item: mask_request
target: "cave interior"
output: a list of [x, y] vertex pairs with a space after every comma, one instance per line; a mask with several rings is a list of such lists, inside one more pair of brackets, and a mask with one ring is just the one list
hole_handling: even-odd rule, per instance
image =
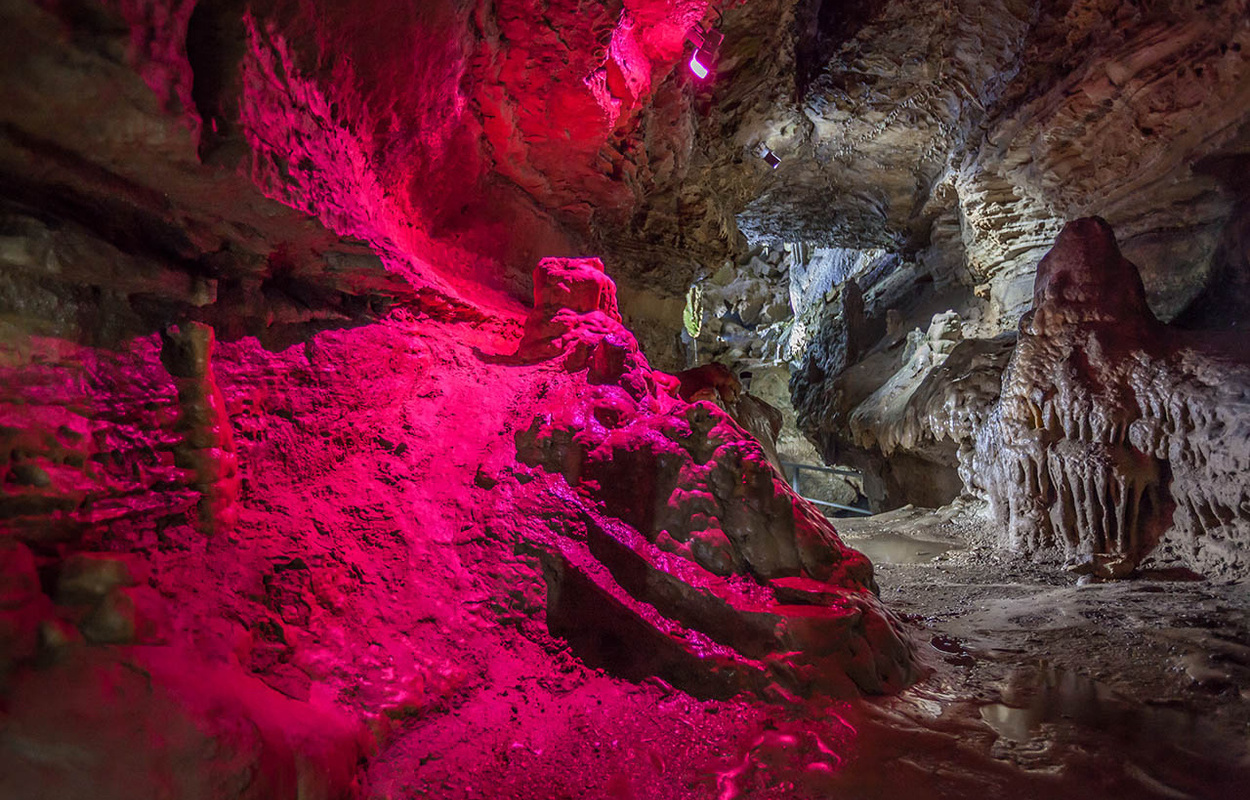
[[1250, 786], [1250, 173], [1250, 0], [2, 0], [0, 78], [0, 798], [263, 800], [805, 798], [1233, 798]]

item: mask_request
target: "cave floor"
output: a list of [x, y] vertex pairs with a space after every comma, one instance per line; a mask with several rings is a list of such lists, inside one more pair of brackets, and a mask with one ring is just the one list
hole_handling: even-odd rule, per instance
[[1032, 561], [989, 547], [989, 531], [977, 515], [908, 509], [875, 518], [836, 521], [846, 541], [873, 556], [883, 598], [903, 619], [931, 675], [898, 697], [846, 703], [812, 700], [792, 703], [698, 700], [655, 679], [636, 685], [583, 666], [556, 641], [504, 630], [483, 633], [485, 679], [441, 711], [398, 724], [390, 743], [372, 762], [367, 780], [372, 798], [666, 798], [969, 797], [1240, 797], [1250, 773], [1247, 745], [1250, 716], [1250, 594], [1245, 583], [1211, 583], [1184, 574], [1150, 573], [1136, 580], [1081, 585], [1058, 564]]

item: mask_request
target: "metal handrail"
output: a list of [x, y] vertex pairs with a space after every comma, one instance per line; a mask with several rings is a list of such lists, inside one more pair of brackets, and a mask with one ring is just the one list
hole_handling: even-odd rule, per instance
[[836, 468], [791, 462], [784, 461], [780, 462], [783, 467], [793, 468], [797, 471], [803, 469], [833, 474], [847, 475], [855, 477], [862, 477], [862, 472], [856, 470], [844, 468]]
[[824, 501], [803, 497], [803, 499], [816, 505], [825, 506], [869, 516], [873, 515], [874, 512], [865, 509]]
[[781, 464], [783, 468], [790, 468], [794, 471], [790, 482], [792, 490], [801, 498], [813, 504], [866, 515], [873, 515], [872, 511], [831, 502], [805, 497], [800, 490], [800, 475], [802, 470], [806, 470], [831, 474], [863, 477], [860, 471], [842, 468], [836, 468], [782, 461]]

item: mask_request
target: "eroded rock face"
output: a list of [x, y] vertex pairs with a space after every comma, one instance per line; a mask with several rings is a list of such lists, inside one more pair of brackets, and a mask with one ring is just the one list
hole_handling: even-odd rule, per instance
[[[710, 189], [704, 208], [709, 218], [730, 216], [751, 242], [801, 242], [828, 247], [889, 250], [917, 263], [938, 282], [953, 280], [982, 292], [987, 314], [1009, 331], [1029, 305], [1033, 270], [1066, 220], [1098, 212], [1120, 230], [1128, 254], [1141, 266], [1152, 306], [1167, 320], [1184, 308], [1221, 263], [1220, 240], [1246, 187], [1228, 176], [1232, 166], [1244, 173], [1245, 126], [1250, 102], [1250, 31], [1245, 0], [1205, 4], [1185, 2], [955, 2], [884, 0], [851, 4], [758, 0], [726, 12], [726, 61], [692, 174]], [[782, 159], [773, 170], [758, 155], [765, 146]]]
[[[724, 693], [743, 689], [826, 692], [842, 696], [898, 690], [915, 675], [909, 652], [893, 620], [873, 595], [872, 567], [863, 556], [844, 547], [824, 517], [792, 494], [761, 448], [724, 410], [691, 394], [692, 404], [679, 399], [680, 382], [650, 369], [631, 335], [618, 324], [610, 285], [597, 262], [548, 259], [535, 273], [536, 305], [520, 354], [554, 353], [562, 369], [551, 382], [551, 398], [530, 427], [517, 435], [518, 458], [555, 476], [548, 492], [582, 498], [582, 534], [553, 536], [548, 553], [549, 623], [575, 640], [592, 636], [603, 659], [628, 670], [654, 670], [703, 692]], [[627, 641], [644, 629], [653, 647], [642, 663], [605, 640]], [[590, 619], [610, 619], [607, 625], [591, 626]]]
[[963, 491], [959, 473], [969, 458], [975, 421], [982, 418], [997, 395], [997, 384], [1012, 341], [963, 339], [960, 315], [947, 310], [931, 316], [925, 329], [904, 330], [894, 313], [868, 315], [859, 286], [852, 279], [837, 291], [831, 291], [807, 317], [813, 333], [789, 382], [799, 425], [826, 461], [854, 466], [863, 472], [864, 492], [876, 510], [887, 510], [907, 503], [935, 507], [952, 501]]
[[0, 531], [38, 542], [75, 541], [87, 531], [96, 531], [106, 543], [113, 537], [133, 542], [155, 539], [167, 527], [175, 527], [192, 515], [200, 495], [192, 486], [194, 478], [175, 462], [174, 450], [184, 441], [176, 427], [181, 412], [174, 380], [160, 362], [160, 346], [155, 335], [136, 338], [121, 352], [82, 346], [53, 337], [16, 337], [2, 347], [5, 379], [0, 405], [3, 421], [0, 438], [5, 454], [3, 495], [0, 499]]
[[1149, 310], [1137, 268], [1121, 255], [1110, 227], [1098, 218], [1069, 223], [1038, 269], [1034, 310], [1022, 321], [1019, 345], [1004, 376], [1001, 401], [977, 437], [977, 481], [991, 500], [1011, 546], [1027, 550], [1052, 550], [1093, 558], [1100, 574], [1125, 575], [1149, 555], [1162, 563], [1179, 562], [1210, 571], [1245, 571], [1250, 532], [1245, 471], [1250, 461], [1250, 409], [1245, 400], [1250, 374], [1245, 345], [1224, 336], [1191, 334], [1161, 325]]

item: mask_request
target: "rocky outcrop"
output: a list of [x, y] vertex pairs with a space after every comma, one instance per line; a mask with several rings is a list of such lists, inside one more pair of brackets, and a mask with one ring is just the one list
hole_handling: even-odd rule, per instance
[[1098, 574], [1118, 576], [1129, 573], [1147, 557], [1163, 563], [1182, 563], [1209, 572], [1245, 572], [1250, 556], [1250, 518], [1245, 470], [1250, 461], [1250, 408], [1245, 399], [1250, 382], [1250, 363], [1242, 343], [1226, 336], [1193, 334], [1164, 326], [1152, 315], [1137, 268], [1121, 255], [1110, 227], [1098, 218], [1069, 223], [1038, 269], [1033, 310], [1021, 323], [1020, 340], [1004, 378], [1001, 401], [977, 436], [977, 480], [1006, 529], [1005, 544], [1029, 551], [1053, 550], [1090, 560]]
[[[815, 341], [791, 381], [800, 426], [821, 447], [827, 460], [856, 466], [864, 472], [864, 492], [878, 511], [909, 503], [930, 507], [942, 506], [961, 495], [972, 478], [975, 439], [999, 394], [1001, 375], [1016, 339], [1011, 334], [991, 339], [963, 338], [959, 314], [949, 311], [933, 315], [927, 330], [895, 330], [864, 351], [848, 348], [851, 338]], [[844, 367], [817, 383], [810, 376], [826, 374], [822, 365], [839, 352], [857, 354], [843, 359]], [[841, 325], [825, 324], [823, 332], [850, 331], [854, 316]], [[856, 330], [867, 328], [862, 315]]]
[[712, 363], [678, 373], [678, 396], [686, 403], [701, 401], [712, 402], [726, 411], [740, 427], [751, 435], [764, 451], [769, 461], [779, 470], [783, 469], [776, 449], [783, 422], [783, 412], [747, 390], [724, 364]]
[[[553, 375], [540, 415], [517, 438], [518, 458], [548, 473], [547, 490], [582, 509], [576, 535], [553, 535], [548, 541], [549, 625], [575, 641], [592, 639], [592, 655], [630, 673], [653, 670], [702, 693], [726, 694], [745, 689], [832, 693], [839, 696], [894, 691], [912, 680], [914, 666], [896, 623], [874, 598], [871, 565], [859, 554], [844, 547], [824, 517], [792, 494], [759, 445], [721, 408], [690, 394], [691, 404], [679, 398], [680, 382], [650, 369], [632, 337], [621, 327], [610, 285], [597, 261], [544, 260], [536, 274], [535, 310], [518, 353], [556, 358], [561, 370]], [[626, 644], [638, 636], [651, 643], [640, 650]]]
[[154, 539], [168, 526], [176, 527], [200, 500], [189, 476], [176, 462], [173, 452], [183, 438], [174, 430], [180, 407], [174, 381], [160, 363], [158, 341], [154, 336], [136, 338], [121, 352], [82, 346], [60, 339], [44, 337], [15, 338], [0, 349], [6, 357], [5, 380], [0, 391], [0, 440], [4, 455], [4, 492], [0, 500], [0, 532], [36, 542], [76, 541], [88, 531], [103, 542], [114, 540], [128, 545]]
[[[0, 144], [0, 221], [5, 239], [0, 314], [23, 327], [92, 344], [115, 345], [136, 334], [148, 334], [182, 318], [211, 323], [229, 339], [250, 333], [275, 344], [383, 313], [396, 299], [416, 297], [410, 283], [387, 272], [376, 252], [264, 194], [242, 162], [246, 149], [235, 148], [233, 161], [201, 160], [196, 137], [217, 123], [190, 116], [193, 105], [187, 95], [195, 78], [183, 48], [190, 3], [167, 15], [128, 7], [131, 17], [104, 7], [79, 15], [62, 6], [13, 2], [0, 13], [14, 44], [4, 55]], [[241, 41], [220, 53], [221, 58], [243, 46]], [[65, 125], [71, 119], [91, 120], [91, 124]]]
[[882, 508], [909, 502], [936, 507], [963, 495], [988, 499], [1010, 548], [1077, 559], [1074, 568], [1117, 577], [1129, 574], [1145, 560], [1213, 573], [1246, 571], [1247, 526], [1245, 484], [1237, 476], [1250, 456], [1245, 450], [1247, 360], [1231, 334], [1189, 331], [1157, 320], [1136, 267], [1121, 255], [1110, 227], [1098, 218], [1069, 223], [1038, 269], [1033, 310], [1024, 317], [1018, 334], [963, 338], [958, 314], [935, 314], [927, 333], [894, 331], [828, 378], [810, 379], [840, 353], [851, 351], [853, 315], [821, 329], [838, 337], [815, 343], [792, 382], [801, 425], [832, 457], [865, 470], [865, 493]]
[[[827, 346], [844, 323], [838, 314], [820, 315], [822, 295], [833, 299], [853, 276], [866, 301], [867, 318], [883, 322], [890, 307], [907, 327], [925, 329], [934, 313], [951, 308], [961, 315], [967, 337], [988, 340], [1013, 331], [1030, 304], [1035, 267], [1067, 220], [1096, 213], [1115, 225], [1126, 253], [1140, 266], [1150, 308], [1164, 321], [1177, 317], [1191, 330], [1235, 326], [1245, 305], [1242, 221], [1247, 194], [1244, 156], [1250, 111], [1250, 32], [1245, 0], [1209, 4], [940, 2], [796, 3], [761, 0], [725, 12], [726, 54], [689, 172], [700, 202], [685, 202], [672, 225], [703, 262], [692, 283], [714, 298], [705, 275], [716, 275], [722, 258], [707, 258], [714, 242], [737, 256], [737, 268], [719, 277], [720, 286], [735, 287], [725, 310], [708, 302], [724, 340], [698, 350], [723, 360], [725, 353], [759, 354], [797, 366], [796, 405], [821, 450], [831, 438], [818, 430], [829, 416], [803, 412], [823, 379], [807, 371], [812, 362], [838, 362]], [[730, 312], [786, 276], [757, 277], [741, 258], [751, 249], [785, 247], [805, 254], [789, 261], [792, 292], [788, 349], [774, 349], [777, 332], [739, 325]], [[644, 211], [653, 233], [666, 230], [655, 218], [675, 215], [656, 198]], [[878, 260], [883, 268], [849, 271], [844, 265]], [[774, 170], [759, 156], [765, 147], [781, 160]], [[910, 302], [923, 293], [935, 302]], [[882, 336], [874, 332], [863, 353]]]

